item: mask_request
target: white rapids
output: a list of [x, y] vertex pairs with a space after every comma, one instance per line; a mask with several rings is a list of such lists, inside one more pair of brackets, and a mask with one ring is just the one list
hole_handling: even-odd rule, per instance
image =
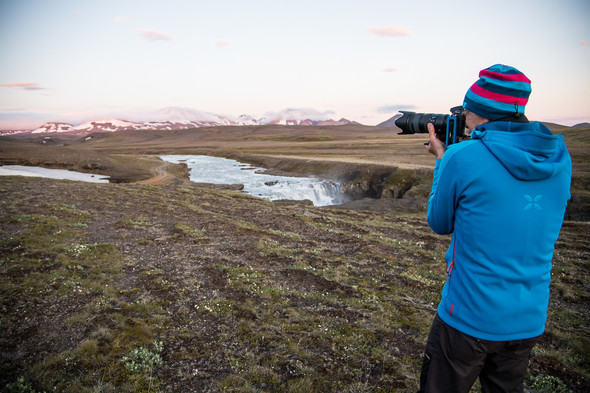
[[233, 160], [217, 157], [190, 155], [162, 155], [160, 159], [173, 163], [185, 163], [190, 171], [190, 180], [198, 183], [225, 184], [229, 185], [240, 184], [244, 186], [243, 191], [248, 194], [270, 200], [310, 200], [316, 206], [324, 206], [340, 204], [347, 201], [340, 191], [340, 184], [336, 182], [309, 177], [292, 177], [269, 175], [262, 173], [265, 169], [256, 167]]

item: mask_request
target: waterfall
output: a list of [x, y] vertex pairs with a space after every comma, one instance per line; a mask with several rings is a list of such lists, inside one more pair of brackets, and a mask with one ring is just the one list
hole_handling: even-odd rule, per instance
[[329, 181], [324, 181], [320, 183], [312, 185], [313, 192], [314, 194], [314, 198], [304, 198], [312, 200], [312, 201], [315, 206], [323, 206], [336, 205], [344, 203], [349, 200], [341, 193], [340, 184], [335, 182]]

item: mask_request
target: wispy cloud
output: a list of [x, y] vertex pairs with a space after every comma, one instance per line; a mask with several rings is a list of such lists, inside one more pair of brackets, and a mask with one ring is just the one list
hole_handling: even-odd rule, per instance
[[140, 29], [140, 30], [142, 34], [143, 38], [149, 41], [168, 41], [172, 40], [172, 36], [166, 33], [151, 29]]
[[382, 70], [385, 72], [396, 72], [400, 71], [400, 69], [396, 67], [389, 67]]
[[215, 46], [220, 47], [224, 47], [230, 45], [231, 43], [230, 41], [223, 39], [219, 39], [214, 42], [214, 44]]
[[415, 105], [405, 104], [398, 104], [396, 105], [391, 105], [383, 106], [376, 109], [377, 113], [395, 113], [401, 110], [410, 111], [415, 109]]
[[412, 36], [414, 33], [410, 30], [406, 28], [402, 27], [394, 26], [388, 26], [384, 27], [373, 27], [367, 30], [371, 33], [381, 36], [392, 36], [390, 37], [399, 36]]
[[122, 16], [118, 16], [112, 19], [114, 23], [120, 23], [127, 22], [130, 20], [126, 17]]
[[19, 82], [13, 82], [4, 84], [0, 84], [0, 86], [20, 89], [27, 90], [45, 90], [45, 88], [39, 86], [38, 82], [28, 82], [23, 81]]
[[580, 44], [584, 46], [586, 46], [590, 45], [590, 42], [586, 41], [581, 41]]

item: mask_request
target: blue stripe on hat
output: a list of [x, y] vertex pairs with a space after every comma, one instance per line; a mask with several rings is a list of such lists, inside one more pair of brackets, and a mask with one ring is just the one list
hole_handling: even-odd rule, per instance
[[469, 90], [468, 91], [465, 97], [463, 107], [468, 110], [490, 120], [497, 120], [510, 115], [511, 114], [519, 113], [524, 114], [525, 107], [512, 104], [508, 104], [482, 97]]
[[505, 81], [495, 79], [491, 79], [486, 77], [482, 77], [476, 82], [478, 86], [490, 91], [501, 94], [519, 97], [520, 98], [527, 98], [532, 90], [530, 84], [525, 82]]

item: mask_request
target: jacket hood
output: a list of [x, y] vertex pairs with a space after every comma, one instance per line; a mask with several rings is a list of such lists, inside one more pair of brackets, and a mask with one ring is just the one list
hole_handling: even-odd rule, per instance
[[514, 177], [520, 180], [543, 180], [571, 167], [571, 161], [562, 135], [553, 135], [548, 128], [539, 122], [524, 123], [504, 122], [500, 121], [488, 123], [477, 127], [473, 130], [471, 139], [480, 140], [486, 147], [503, 165]]

